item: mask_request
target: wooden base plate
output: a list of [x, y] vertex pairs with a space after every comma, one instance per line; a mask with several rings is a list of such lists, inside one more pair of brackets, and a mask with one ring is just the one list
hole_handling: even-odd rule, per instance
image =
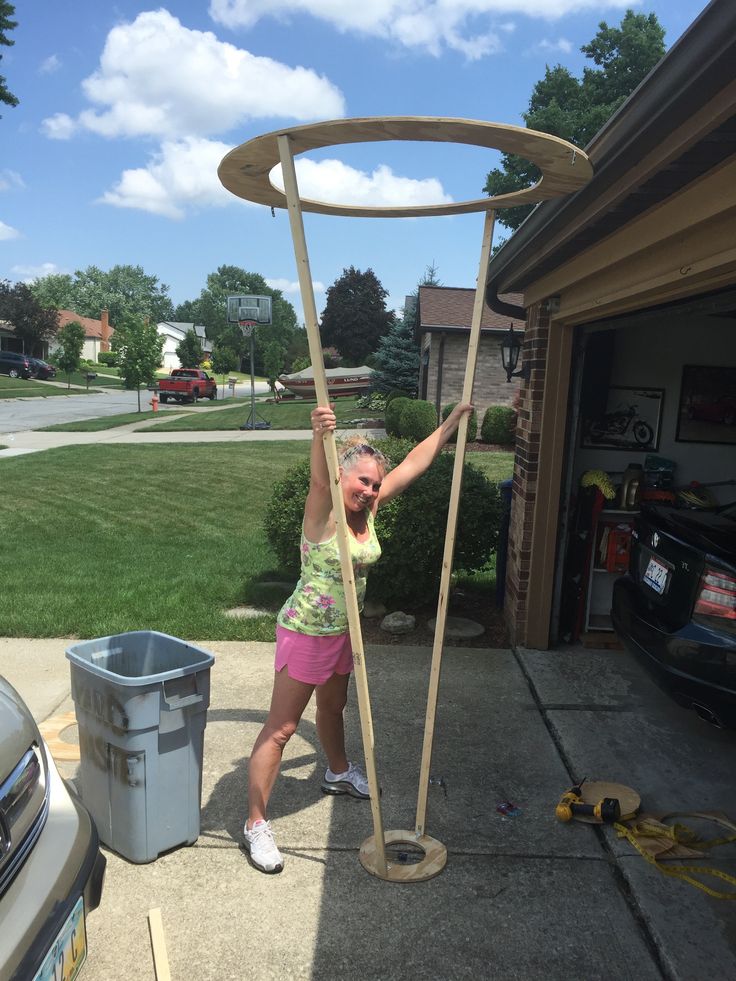
[[[366, 870], [377, 877], [394, 882], [412, 882], [425, 881], [438, 875], [446, 865], [447, 851], [442, 843], [427, 835], [417, 836], [415, 832], [408, 830], [393, 830], [384, 832], [384, 848], [388, 847], [392, 854], [386, 856], [386, 871], [379, 870], [376, 859], [375, 836], [371, 836], [364, 841], [360, 849], [360, 862]], [[424, 854], [419, 861], [410, 861], [419, 850]], [[406, 853], [401, 852], [401, 845], [406, 845]]]
[[77, 724], [77, 720], [74, 712], [69, 712], [49, 719], [39, 724], [39, 730], [47, 744], [54, 759], [58, 762], [80, 762], [80, 752], [78, 743], [68, 742], [61, 739], [61, 734], [68, 728]]
[[[641, 799], [638, 793], [630, 787], [621, 784], [604, 781], [586, 781], [582, 784], [581, 797], [584, 803], [595, 804], [604, 798], [614, 798], [619, 800], [621, 811], [621, 820], [628, 820], [636, 814], [641, 804]], [[582, 815], [574, 815], [574, 820], [586, 823], [601, 824], [595, 817]]]

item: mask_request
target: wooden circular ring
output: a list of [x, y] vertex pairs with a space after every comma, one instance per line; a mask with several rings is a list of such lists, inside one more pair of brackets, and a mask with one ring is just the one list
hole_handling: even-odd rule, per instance
[[415, 832], [407, 830], [384, 831], [384, 845], [406, 844], [410, 848], [419, 847], [425, 854], [418, 863], [408, 864], [386, 862], [386, 874], [379, 868], [376, 856], [375, 835], [369, 837], [362, 843], [359, 854], [360, 862], [367, 871], [379, 878], [394, 882], [412, 882], [425, 881], [438, 875], [446, 865], [447, 857], [446, 847], [439, 841], [426, 835], [417, 836]]
[[225, 188], [238, 197], [274, 208], [287, 208], [286, 194], [270, 182], [270, 172], [280, 161], [278, 137], [288, 136], [293, 155], [325, 147], [368, 142], [409, 141], [454, 143], [478, 146], [518, 155], [534, 163], [542, 173], [540, 181], [532, 187], [506, 194], [445, 204], [396, 207], [352, 206], [301, 198], [301, 209], [308, 212], [355, 217], [413, 217], [450, 215], [485, 211], [534, 203], [576, 191], [589, 180], [593, 172], [588, 156], [569, 142], [548, 134], [512, 125], [443, 117], [371, 117], [333, 120], [271, 132], [252, 139], [231, 150], [220, 163], [217, 174]]

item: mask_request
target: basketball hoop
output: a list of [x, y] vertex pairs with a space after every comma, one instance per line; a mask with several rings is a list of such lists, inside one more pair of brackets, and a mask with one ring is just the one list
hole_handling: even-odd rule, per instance
[[249, 320], [237, 321], [244, 338], [249, 338], [252, 336], [254, 329], [256, 325], [255, 321]]

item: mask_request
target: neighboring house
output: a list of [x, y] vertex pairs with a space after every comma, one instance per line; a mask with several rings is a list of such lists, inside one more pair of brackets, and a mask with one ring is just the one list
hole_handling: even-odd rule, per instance
[[[99, 353], [110, 351], [110, 341], [115, 329], [110, 326], [107, 310], [102, 310], [100, 320], [81, 316], [71, 310], [59, 310], [59, 329], [73, 321], [79, 322], [84, 329], [85, 337], [81, 358], [97, 362]], [[49, 344], [49, 354], [59, 346], [52, 340]]]
[[[419, 378], [419, 398], [433, 402], [439, 413], [444, 405], [461, 400], [476, 289], [429, 286], [419, 286], [420, 373]], [[513, 323], [514, 329], [523, 333], [525, 324], [523, 313], [512, 318], [496, 313], [484, 304], [482, 316], [473, 398], [479, 421], [490, 404], [510, 404], [518, 390], [518, 385], [508, 383], [501, 361], [501, 340]], [[520, 304], [523, 295], [514, 293], [506, 298], [509, 303]]]
[[163, 367], [170, 370], [182, 366], [176, 353], [176, 349], [183, 339], [188, 331], [194, 330], [202, 347], [202, 360], [206, 359], [212, 352], [212, 343], [206, 339], [205, 326], [192, 323], [176, 322], [159, 322], [157, 326], [158, 333], [164, 337], [164, 345], [162, 353], [162, 363]]
[[[702, 421], [693, 410], [701, 402], [736, 394], [736, 82], [736, 7], [731, 0], [714, 0], [586, 148], [595, 169], [591, 183], [572, 195], [540, 204], [488, 265], [486, 299], [500, 316], [526, 317], [525, 352], [532, 376], [521, 388], [507, 566], [505, 610], [513, 644], [542, 649], [567, 639], [563, 620], [572, 579], [566, 572], [575, 497], [583, 471], [601, 468], [619, 483], [630, 462], [643, 464], [651, 453], [676, 463], [675, 483], [726, 481], [736, 476], [736, 430], [732, 416]], [[639, 445], [625, 430], [627, 415], [620, 415], [621, 433], [600, 437], [602, 415], [631, 405], [654, 431], [649, 445]], [[584, 594], [591, 598], [603, 579], [610, 594], [597, 597], [603, 616], [610, 607], [611, 576], [580, 577]], [[504, 303], [498, 294], [523, 292], [523, 306]]]
[[[85, 339], [81, 355], [82, 359], [88, 359], [96, 362], [99, 352], [110, 350], [110, 339], [115, 330], [109, 325], [108, 314], [107, 310], [102, 311], [100, 320], [84, 317], [70, 310], [59, 310], [59, 328], [72, 321], [78, 321], [82, 326], [85, 333]], [[22, 343], [15, 337], [13, 327], [8, 322], [2, 322], [0, 326], [0, 348], [4, 349], [22, 351]], [[42, 344], [42, 350], [34, 352], [41, 357], [46, 357], [59, 347], [53, 339]]]

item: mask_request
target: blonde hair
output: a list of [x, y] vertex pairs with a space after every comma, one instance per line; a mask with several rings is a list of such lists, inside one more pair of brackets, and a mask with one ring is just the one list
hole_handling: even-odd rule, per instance
[[345, 469], [351, 469], [360, 457], [370, 457], [386, 474], [391, 463], [386, 456], [366, 442], [362, 437], [355, 435], [340, 442], [338, 450], [339, 463]]

